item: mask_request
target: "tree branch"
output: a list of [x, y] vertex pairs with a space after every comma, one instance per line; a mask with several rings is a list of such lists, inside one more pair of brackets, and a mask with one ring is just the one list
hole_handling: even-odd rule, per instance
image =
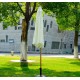
[[30, 13], [30, 17], [29, 17], [30, 19], [33, 14], [34, 13], [38, 11], [35, 11], [36, 6], [36, 2], [34, 2], [34, 4], [32, 12]]
[[27, 23], [29, 20], [29, 14], [30, 2], [26, 2], [25, 11], [25, 17]]
[[25, 13], [24, 12], [21, 8], [21, 7], [18, 2], [16, 2], [20, 10], [23, 14], [25, 17]]

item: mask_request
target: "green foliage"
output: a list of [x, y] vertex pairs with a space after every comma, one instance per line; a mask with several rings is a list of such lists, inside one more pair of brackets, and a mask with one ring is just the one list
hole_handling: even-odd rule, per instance
[[[44, 2], [43, 5], [41, 2], [41, 6], [42, 5], [44, 9], [49, 10], [50, 10], [49, 13], [51, 11], [56, 15], [57, 21], [58, 24], [60, 29], [64, 30], [68, 29], [66, 30], [74, 30], [75, 28], [76, 27], [76, 28], [80, 26], [76, 26], [75, 27], [77, 20], [80, 20], [80, 3], [78, 2], [46, 2], [48, 3]], [[80, 25], [80, 24], [79, 23], [79, 25]]]
[[[17, 2], [1, 2], [0, 5], [0, 22], [3, 22], [4, 28], [8, 27], [6, 26], [16, 26], [17, 25], [19, 20], [21, 16], [24, 17], [26, 17], [23, 15], [23, 11], [25, 14], [26, 9], [25, 11], [26, 7], [26, 2], [18, 2], [19, 4], [18, 6]], [[30, 5], [30, 13], [32, 10], [32, 8], [34, 4], [34, 2], [31, 2]], [[35, 10], [37, 11], [37, 10], [40, 5], [41, 4], [37, 2], [37, 6]], [[35, 14], [31, 17], [33, 17], [34, 20], [35, 18]], [[20, 5], [20, 6], [19, 7], [19, 5]], [[21, 8], [21, 9], [20, 10], [20, 8]]]
[[[38, 9], [41, 5], [40, 2], [35, 3], [37, 4], [35, 11], [36, 11], [32, 16], [32, 18], [35, 22], [36, 18], [36, 14]], [[43, 9], [42, 15], [44, 16], [45, 13]], [[33, 2], [31, 5], [32, 8], [33, 4]]]
[[17, 25], [17, 24], [19, 20], [20, 16], [22, 16], [22, 14], [17, 4], [18, 3], [12, 2], [1, 2], [0, 5], [0, 22], [3, 21], [3, 25], [6, 29], [7, 26], [13, 26]]

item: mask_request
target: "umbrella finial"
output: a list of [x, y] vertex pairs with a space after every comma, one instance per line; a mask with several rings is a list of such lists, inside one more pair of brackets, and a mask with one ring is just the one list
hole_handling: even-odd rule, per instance
[[40, 6], [39, 5], [38, 11], [42, 11], [42, 7]]

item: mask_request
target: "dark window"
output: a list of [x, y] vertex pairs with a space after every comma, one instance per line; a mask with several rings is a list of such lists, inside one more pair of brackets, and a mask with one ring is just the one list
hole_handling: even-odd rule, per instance
[[45, 22], [43, 19], [43, 24], [44, 26]]
[[31, 49], [31, 46], [28, 46], [28, 51], [32, 50]]
[[66, 44], [64, 44], [64, 49], [66, 49]]
[[44, 42], [44, 47], [46, 47], [46, 45], [47, 41]]
[[60, 49], [62, 49], [62, 43], [61, 41]]
[[80, 38], [80, 33], [78, 35]]
[[35, 30], [35, 27], [31, 27], [30, 30]]
[[17, 26], [15, 26], [15, 30], [17, 30]]
[[21, 24], [19, 19], [18, 25], [22, 25]]
[[52, 42], [51, 50], [52, 49], [59, 49], [59, 42]]
[[8, 35], [6, 35], [6, 42], [8, 42]]
[[39, 52], [39, 50], [35, 50], [38, 52]]
[[46, 30], [48, 33], [49, 26], [48, 24]]
[[21, 30], [23, 28], [20, 26], [19, 25], [18, 30]]
[[51, 20], [50, 24], [50, 28], [52, 28], [52, 26], [53, 22]]
[[31, 25], [33, 25], [33, 20], [31, 20]]
[[60, 44], [60, 49], [62, 49], [62, 44], [63, 46], [62, 38]]
[[45, 26], [46, 28], [47, 20], [45, 20], [44, 24], [44, 28]]
[[5, 42], [5, 40], [3, 39], [1, 39], [0, 42]]
[[70, 44], [70, 48], [72, 48], [72, 44]]
[[44, 21], [43, 19], [43, 23], [44, 25]]
[[58, 33], [61, 33], [61, 31], [58, 27]]
[[32, 51], [35, 51], [35, 47], [36, 46], [32, 45]]

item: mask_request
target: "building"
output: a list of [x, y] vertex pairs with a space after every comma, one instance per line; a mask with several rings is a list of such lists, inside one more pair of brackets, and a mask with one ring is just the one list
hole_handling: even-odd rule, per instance
[[[56, 22], [56, 18], [55, 17], [53, 18], [49, 16], [45, 15], [44, 16], [44, 21], [43, 19], [44, 25], [44, 50], [43, 48], [42, 53], [61, 53], [59, 54], [68, 53], [72, 53], [74, 40], [74, 32], [72, 31], [68, 31], [60, 32], [58, 28], [58, 26]], [[20, 52], [21, 40], [21, 34], [22, 30], [21, 32], [22, 27], [21, 24], [22, 20], [20, 18], [20, 21], [18, 25], [19, 26], [15, 26], [11, 27], [10, 26], [4, 30], [3, 28], [3, 24], [1, 22], [0, 25], [0, 52], [8, 52], [12, 51], [16, 52]], [[39, 49], [35, 48], [32, 44], [33, 36], [35, 28], [34, 25], [35, 27], [35, 22], [31, 19], [29, 24], [28, 37], [28, 52], [31, 53], [39, 53]]]

